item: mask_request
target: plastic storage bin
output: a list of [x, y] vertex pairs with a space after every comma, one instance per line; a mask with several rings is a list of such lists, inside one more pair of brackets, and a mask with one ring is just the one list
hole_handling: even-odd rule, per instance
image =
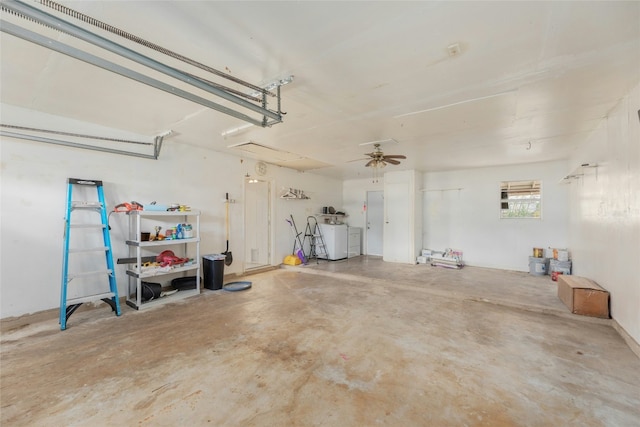
[[530, 271], [529, 271], [531, 275], [542, 276], [547, 274], [548, 270], [549, 260], [550, 259], [546, 258], [530, 257], [529, 258], [529, 267]]

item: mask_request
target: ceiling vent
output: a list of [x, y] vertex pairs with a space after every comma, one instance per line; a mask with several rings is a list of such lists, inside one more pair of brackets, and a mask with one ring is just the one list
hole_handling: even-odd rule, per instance
[[277, 162], [297, 160], [302, 158], [302, 156], [292, 153], [250, 141], [246, 141], [238, 144], [231, 145], [227, 148], [231, 148], [255, 155], [261, 160], [273, 163]]

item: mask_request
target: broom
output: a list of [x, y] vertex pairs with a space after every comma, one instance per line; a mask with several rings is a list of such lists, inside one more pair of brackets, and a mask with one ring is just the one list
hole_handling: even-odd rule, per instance
[[229, 195], [230, 194], [226, 193], [226, 222], [226, 251], [222, 252], [222, 255], [225, 255], [225, 265], [227, 266], [231, 265], [233, 260], [232, 253], [229, 249]]
[[[307, 264], [306, 258], [304, 252], [302, 248], [302, 244], [300, 241], [299, 236], [295, 222], [292, 215], [290, 215], [291, 220], [287, 219], [286, 220], [289, 224], [293, 234], [294, 234], [294, 244], [292, 254], [297, 256], [303, 264]], [[300, 248], [296, 251], [296, 244], [300, 244]]]

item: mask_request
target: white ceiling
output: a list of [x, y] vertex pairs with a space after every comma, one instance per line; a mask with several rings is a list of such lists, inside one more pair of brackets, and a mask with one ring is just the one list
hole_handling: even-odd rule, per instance
[[[233, 146], [248, 141], [289, 152], [304, 158], [289, 165], [302, 169], [328, 165], [313, 172], [343, 179], [371, 176], [362, 155], [373, 150], [361, 143], [392, 138], [399, 143], [382, 145], [386, 154], [405, 154], [408, 159], [387, 168], [433, 171], [536, 162], [567, 158], [629, 90], [640, 82], [640, 2], [333, 2], [94, 1], [61, 3], [112, 25], [239, 78], [260, 85], [292, 73], [295, 82], [281, 88], [284, 122], [268, 128], [253, 127], [223, 138], [221, 132], [244, 125], [242, 121], [8, 35], [1, 33], [1, 102], [152, 137], [170, 128], [175, 133], [165, 142], [195, 145], [241, 155]], [[101, 51], [67, 36], [4, 13], [2, 18], [95, 54]], [[185, 70], [185, 65], [119, 39], [115, 41]], [[459, 43], [461, 54], [449, 57], [447, 46]], [[156, 77], [155, 72], [127, 62], [128, 67]], [[126, 63], [109, 53], [99, 54], [116, 62]]]

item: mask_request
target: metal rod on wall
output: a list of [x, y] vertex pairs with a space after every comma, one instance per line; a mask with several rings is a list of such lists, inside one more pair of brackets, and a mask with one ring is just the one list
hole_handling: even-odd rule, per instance
[[153, 149], [158, 154], [151, 155], [107, 148], [94, 146], [78, 143], [67, 141], [44, 137], [0, 130], [0, 136], [10, 137], [20, 139], [35, 141], [77, 148], [87, 149], [95, 151], [105, 152], [114, 154], [125, 155], [150, 159], [157, 160], [159, 153], [159, 149]]

